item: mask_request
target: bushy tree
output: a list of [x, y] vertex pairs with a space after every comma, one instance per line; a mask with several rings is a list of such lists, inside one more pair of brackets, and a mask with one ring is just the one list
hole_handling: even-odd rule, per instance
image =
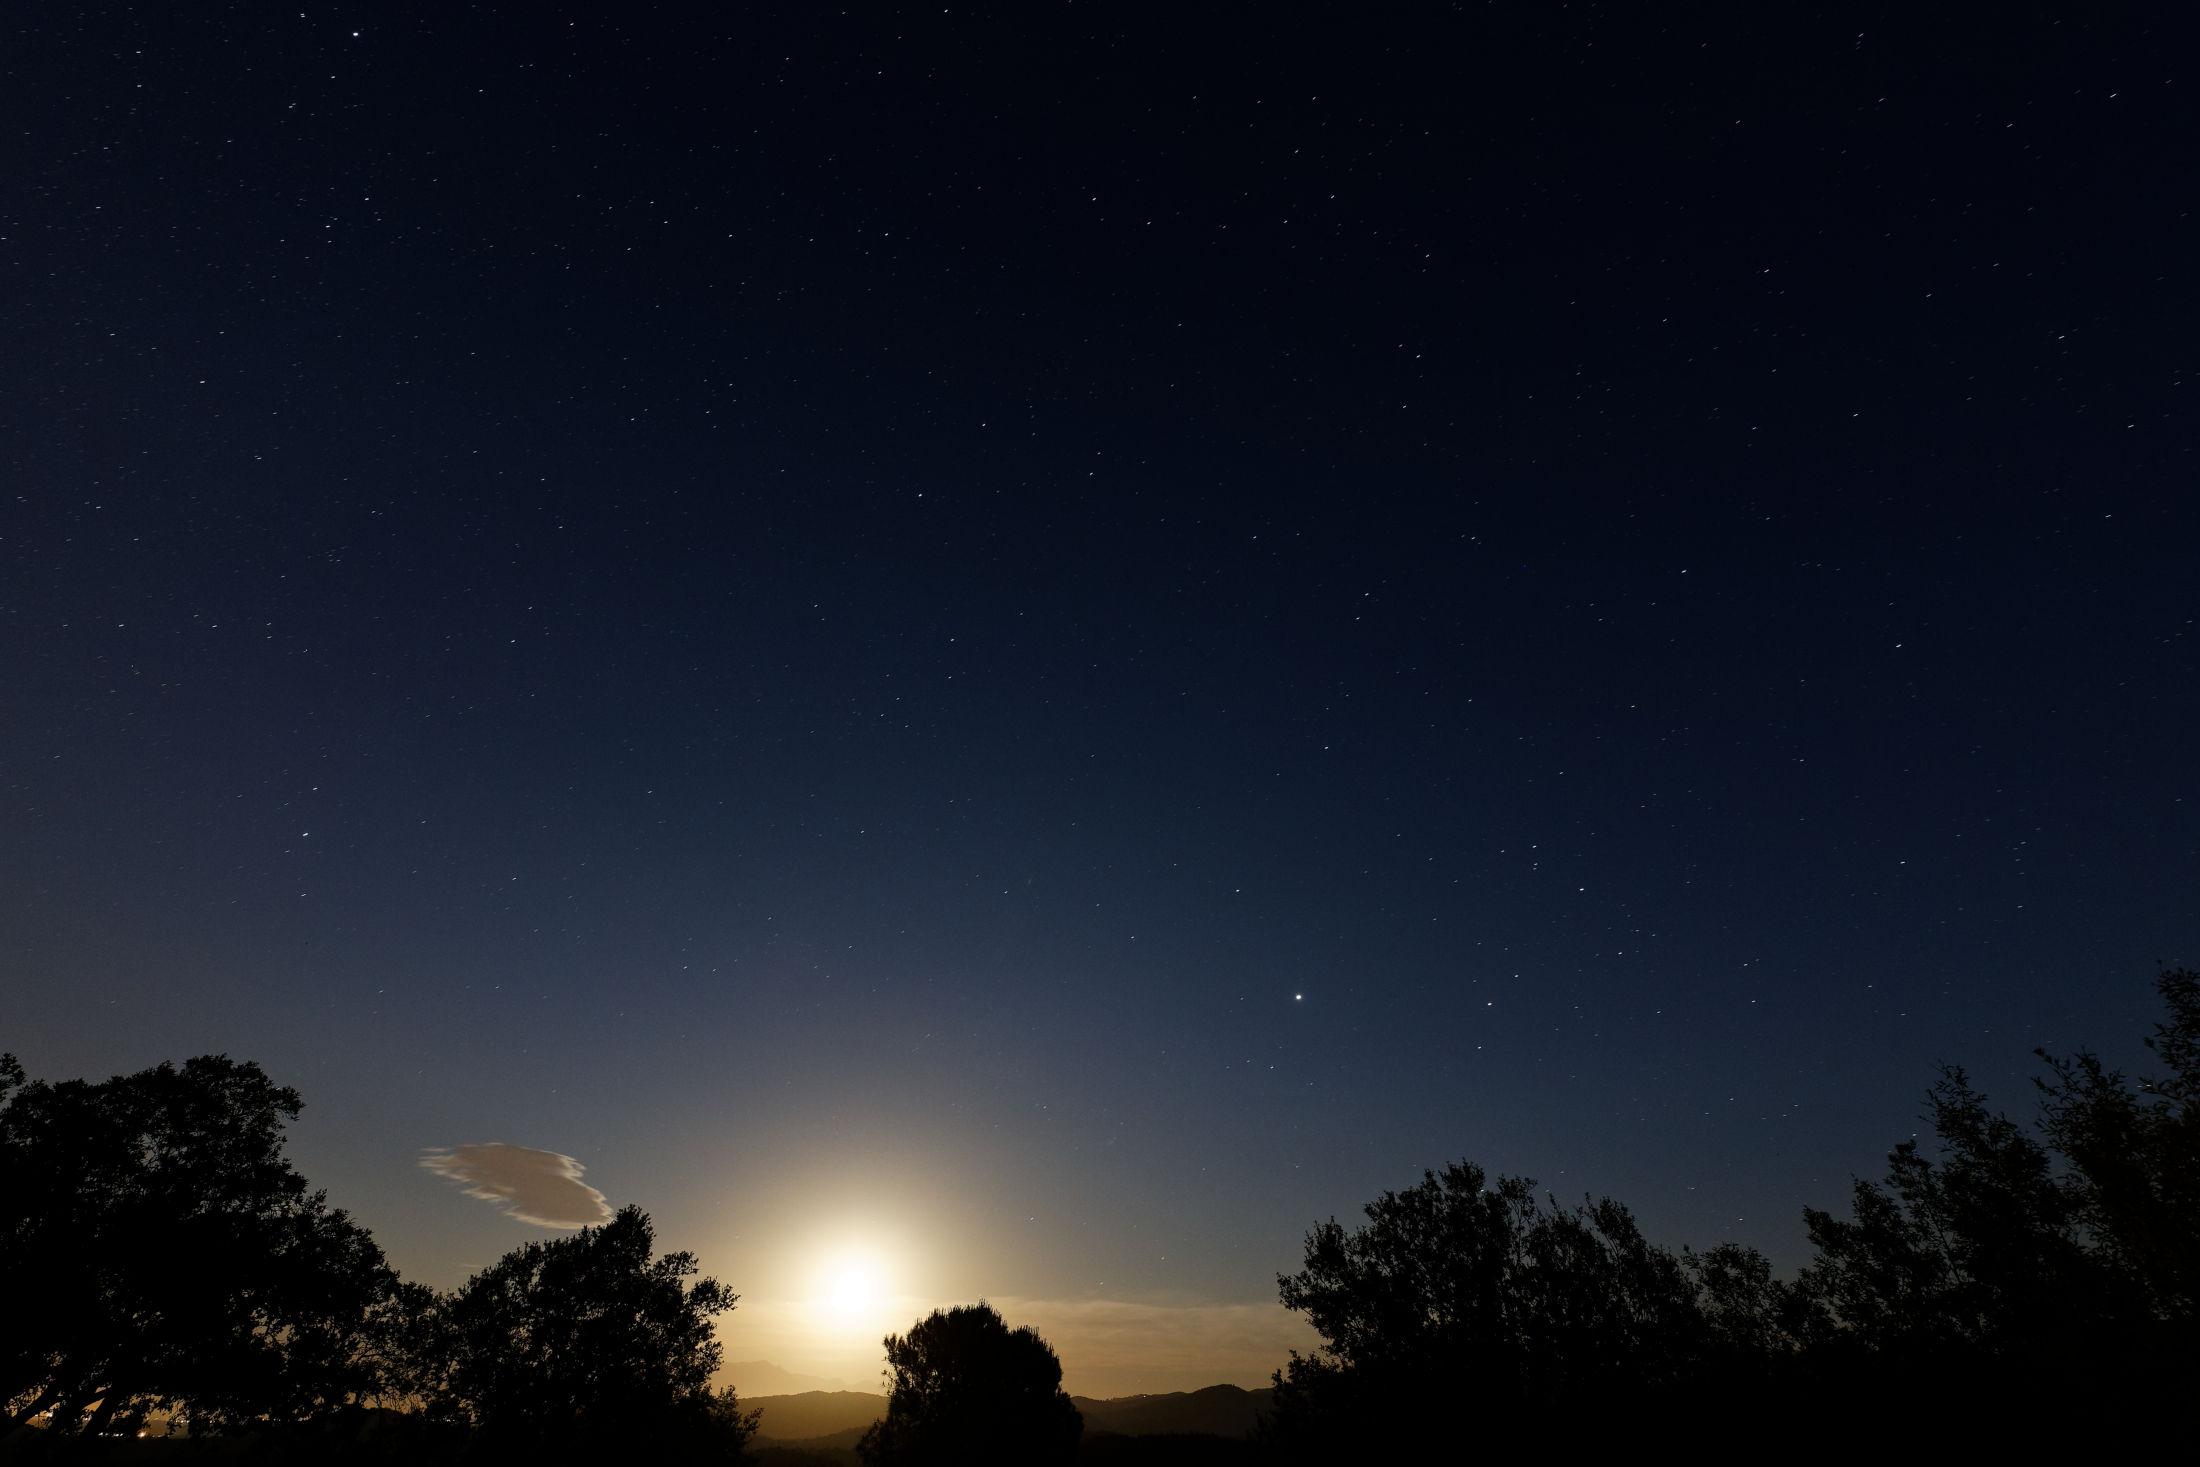
[[1773, 1277], [1771, 1260], [1753, 1248], [1731, 1243], [1718, 1245], [1701, 1254], [1684, 1248], [1681, 1255], [1696, 1285], [1696, 1303], [1701, 1316], [1706, 1364], [1721, 1378], [1742, 1383], [1771, 1376], [1791, 1364], [1801, 1345], [1800, 1331], [1808, 1315], [1792, 1287]]
[[2090, 1242], [2141, 1295], [2151, 1318], [2188, 1340], [2200, 1319], [2200, 972], [2175, 968], [2161, 973], [2156, 986], [2167, 1013], [2145, 1045], [2165, 1069], [2133, 1083], [2089, 1052], [2065, 1060], [2040, 1052], [2051, 1073], [2038, 1082], [2043, 1095], [2043, 1134], [2070, 1163], [2063, 1184], [2073, 1215]]
[[373, 1345], [376, 1318], [404, 1306], [397, 1281], [371, 1237], [305, 1183], [284, 1157], [284, 1127], [301, 1109], [296, 1091], [275, 1085], [258, 1066], [212, 1055], [102, 1081], [29, 1082], [12, 1058], [0, 1067], [0, 1277], [7, 1278], [8, 1327], [0, 1332], [0, 1393], [11, 1425], [38, 1417], [57, 1432], [112, 1430], [162, 1405], [201, 1431], [321, 1417], [396, 1387]]
[[906, 1336], [888, 1336], [884, 1342], [891, 1381], [886, 1415], [860, 1440], [859, 1455], [873, 1467], [1065, 1463], [1076, 1459], [1083, 1418], [1061, 1387], [1061, 1366], [1053, 1349], [1028, 1326], [1011, 1330], [996, 1311], [982, 1303], [937, 1311], [914, 1325]]
[[1787, 1346], [1784, 1295], [1761, 1256], [1732, 1245], [1700, 1257], [1675, 1253], [1646, 1241], [1628, 1210], [1608, 1199], [1569, 1208], [1538, 1195], [1530, 1178], [1488, 1176], [1463, 1161], [1366, 1206], [1366, 1225], [1350, 1230], [1332, 1218], [1309, 1233], [1302, 1271], [1278, 1278], [1282, 1303], [1305, 1314], [1325, 1344], [1277, 1373], [1273, 1408], [1263, 1434], [1286, 1455], [1329, 1456], [1355, 1443], [1408, 1432], [1440, 1403], [1470, 1402], [1477, 1411], [1506, 1412], [1593, 1402], [1603, 1407], [1692, 1386], [1715, 1366]]
[[1876, 1386], [1924, 1378], [1964, 1389], [2049, 1390], [2070, 1409], [2105, 1409], [2200, 1367], [2193, 1292], [2200, 1281], [2200, 976], [2172, 969], [2157, 980], [2169, 1014], [2148, 1043], [2168, 1073], [2133, 1084], [2089, 1052], [2064, 1061], [2049, 1055], [2037, 1135], [1992, 1109], [1959, 1069], [1946, 1069], [1927, 1097], [1934, 1155], [1913, 1139], [1894, 1148], [1884, 1183], [1856, 1182], [1848, 1218], [1809, 1208], [1804, 1215], [1816, 1255], [1796, 1281], [1816, 1370], [1828, 1379], [1844, 1373]]
[[1851, 1219], [1808, 1208], [1804, 1218], [1817, 1255], [1798, 1280], [1803, 1293], [1840, 1330], [1837, 1336], [1819, 1328], [1817, 1338], [1876, 1352], [1916, 1356], [1948, 1351], [2020, 1350], [2061, 1340], [2072, 1321], [2088, 1314], [2127, 1312], [2134, 1301], [2079, 1237], [2071, 1195], [2058, 1181], [2049, 1150], [2005, 1116], [1992, 1112], [1961, 1070], [1950, 1068], [1928, 1093], [1929, 1119], [1941, 1145], [1938, 1158], [1928, 1157], [1913, 1139], [1894, 1148], [1883, 1185], [1861, 1180], [1853, 1186]]
[[756, 1416], [741, 1414], [732, 1390], [713, 1391], [710, 1383], [722, 1359], [712, 1320], [734, 1307], [737, 1296], [710, 1277], [687, 1282], [698, 1271], [691, 1253], [654, 1254], [654, 1233], [647, 1214], [628, 1206], [604, 1224], [561, 1239], [525, 1244], [467, 1281], [442, 1307], [445, 1370], [431, 1404], [435, 1413], [468, 1423], [491, 1450], [575, 1450], [583, 1444], [670, 1453], [722, 1461], [738, 1458], [755, 1426]]

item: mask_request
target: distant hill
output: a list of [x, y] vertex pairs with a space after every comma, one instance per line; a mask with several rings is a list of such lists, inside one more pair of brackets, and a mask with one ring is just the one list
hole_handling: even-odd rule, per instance
[[751, 1444], [744, 1460], [754, 1467], [861, 1467], [860, 1459], [853, 1447], [821, 1447], [806, 1443], [801, 1445], [760, 1441]]
[[[1194, 1391], [1104, 1399], [1073, 1397], [1089, 1433], [1111, 1433], [1128, 1436], [1188, 1434], [1241, 1438], [1250, 1434], [1259, 1414], [1268, 1407], [1270, 1389], [1247, 1390], [1233, 1385], [1217, 1385]], [[762, 1410], [758, 1439], [821, 1448], [846, 1447], [885, 1411], [886, 1397], [875, 1393], [846, 1391], [809, 1391], [794, 1394], [743, 1396], [743, 1407]]]
[[841, 1379], [809, 1375], [787, 1370], [769, 1361], [756, 1360], [730, 1363], [721, 1372], [721, 1378], [742, 1396], [785, 1395], [804, 1392], [846, 1390], [847, 1382]]
[[1268, 1408], [1272, 1388], [1249, 1390], [1233, 1385], [1216, 1385], [1194, 1391], [1103, 1399], [1073, 1397], [1089, 1432], [1109, 1432], [1134, 1436], [1187, 1433], [1239, 1438], [1250, 1434], [1259, 1415]]
[[784, 1442], [812, 1443], [817, 1439], [852, 1432], [858, 1434], [885, 1414], [886, 1397], [875, 1393], [844, 1391], [809, 1391], [791, 1394], [742, 1396], [743, 1409], [761, 1409], [758, 1438]]

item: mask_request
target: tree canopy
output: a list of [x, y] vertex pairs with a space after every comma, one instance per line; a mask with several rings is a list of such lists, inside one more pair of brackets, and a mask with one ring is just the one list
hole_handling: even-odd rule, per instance
[[1570, 1207], [1538, 1194], [1531, 1178], [1498, 1177], [1462, 1161], [1367, 1205], [1365, 1226], [1349, 1229], [1332, 1218], [1307, 1237], [1304, 1268], [1278, 1279], [1282, 1303], [1305, 1314], [1325, 1344], [1278, 1372], [1270, 1441], [1289, 1452], [1323, 1455], [1383, 1424], [1425, 1419], [1432, 1401], [1464, 1401], [1479, 1410], [1507, 1411], [1594, 1401], [1606, 1406], [1656, 1390], [1671, 1392], [1739, 1359], [1778, 1334], [1781, 1300], [1766, 1259], [1733, 1245], [1699, 1257], [1647, 1242], [1626, 1207], [1607, 1199]]
[[398, 1279], [369, 1234], [305, 1183], [285, 1157], [284, 1134], [302, 1102], [255, 1065], [211, 1055], [100, 1081], [31, 1082], [11, 1055], [0, 1062], [0, 1276], [8, 1280], [6, 1327], [0, 1329], [0, 1432], [34, 1421], [53, 1435], [120, 1432], [157, 1409], [199, 1434], [317, 1424], [381, 1404], [464, 1429], [485, 1448], [614, 1438], [712, 1461], [738, 1457], [755, 1423], [710, 1384], [721, 1360], [712, 1324], [736, 1299], [683, 1252], [656, 1257], [650, 1219], [630, 1206], [600, 1228], [516, 1248], [447, 1297]]
[[2161, 974], [2156, 985], [2166, 1013], [2145, 1044], [2160, 1070], [2133, 1082], [2088, 1051], [2066, 1059], [2040, 1052], [2051, 1073], [2039, 1080], [2045, 1139], [2070, 1165], [2060, 1180], [2071, 1217], [2105, 1262], [2140, 1295], [2146, 1313], [2188, 1342], [2200, 1321], [2200, 971], [2173, 968]]
[[1611, 1412], [1652, 1403], [1731, 1401], [1705, 1417], [1731, 1427], [1834, 1394], [1872, 1401], [1881, 1423], [1921, 1424], [1943, 1399], [2021, 1394], [2077, 1417], [2123, 1412], [2186, 1384], [2200, 1362], [2200, 974], [2170, 969], [2156, 983], [2167, 1014], [2147, 1043], [2162, 1072], [2132, 1081], [2091, 1053], [2045, 1060], [2039, 1121], [2030, 1129], [1993, 1108], [1960, 1068], [1946, 1068], [1925, 1096], [1930, 1141], [1905, 1140], [1891, 1151], [1884, 1181], [1856, 1181], [1848, 1214], [1805, 1208], [1812, 1259], [1791, 1282], [1778, 1279], [1765, 1256], [1730, 1244], [1699, 1254], [1648, 1243], [1625, 1208], [1606, 1200], [1569, 1207], [1537, 1194], [1533, 1182], [1458, 1163], [1368, 1205], [1363, 1227], [1323, 1222], [1308, 1235], [1303, 1269], [1278, 1278], [1282, 1303], [1305, 1314], [1325, 1343], [1280, 1371], [1266, 1439], [1284, 1456], [1325, 1457], [1429, 1421], [1433, 1402], [1458, 1401], [1520, 1421], [1522, 1408]]
[[722, 1358], [712, 1321], [733, 1308], [737, 1296], [713, 1279], [699, 1278], [692, 1253], [654, 1254], [654, 1230], [647, 1215], [630, 1205], [604, 1224], [562, 1239], [524, 1244], [465, 1282], [443, 1310], [445, 1367], [434, 1409], [464, 1421], [489, 1442], [509, 1446], [601, 1440], [691, 1451], [723, 1459], [738, 1455], [754, 1427], [754, 1417], [740, 1415], [732, 1392], [711, 1389]]
[[1805, 1333], [1819, 1357], [1884, 1378], [1920, 1362], [2013, 1386], [2044, 1380], [2086, 1383], [2085, 1398], [2097, 1402], [2139, 1391], [2200, 1359], [2194, 1288], [2200, 1283], [2200, 974], [2173, 968], [2156, 981], [2167, 1014], [2146, 1044], [2166, 1070], [2133, 1082], [2088, 1051], [2065, 1059], [2042, 1053], [2041, 1117], [2034, 1131], [1993, 1110], [1960, 1068], [1946, 1068], [1926, 1098], [1936, 1155], [1912, 1139], [1893, 1148], [1884, 1182], [1856, 1182], [1848, 1218], [1809, 1208], [1804, 1216], [1816, 1256], [1796, 1280]]
[[984, 1302], [937, 1311], [915, 1324], [906, 1336], [888, 1336], [884, 1342], [890, 1382], [887, 1415], [862, 1438], [858, 1452], [870, 1467], [927, 1467], [931, 1464], [1039, 1464], [1074, 1461], [1082, 1430], [1082, 1417], [1061, 1386], [1061, 1365], [1053, 1349], [1029, 1327], [1010, 1329], [998, 1313]]
[[[1686, 1411], [1692, 1429], [1736, 1432], [1836, 1400], [1867, 1401], [1880, 1431], [1923, 1425], [1949, 1401], [2023, 1401], [2069, 1420], [2120, 1420], [2185, 1388], [2200, 1363], [2200, 973], [2170, 969], [2157, 980], [2166, 1013], [2147, 1042], [2151, 1072], [2133, 1080], [2094, 1054], [2044, 1055], [2036, 1125], [1996, 1111], [1961, 1069], [1945, 1068], [1924, 1097], [1929, 1134], [1894, 1147], [1883, 1180], [1857, 1180], [1846, 1212], [1805, 1208], [1810, 1261], [1784, 1281], [1762, 1253], [1728, 1244], [1700, 1253], [1651, 1242], [1625, 1207], [1609, 1199], [1564, 1203], [1521, 1178], [1457, 1162], [1368, 1204], [1361, 1224], [1318, 1223], [1278, 1293], [1323, 1339], [1280, 1369], [1260, 1445], [1277, 1460], [1368, 1460], [1371, 1447], [1455, 1443], [1463, 1419], [1485, 1436], [1563, 1420], [1576, 1438]], [[0, 1054], [0, 1278], [0, 1397], [9, 1430], [29, 1421], [58, 1436], [124, 1431], [156, 1409], [210, 1434], [251, 1428], [313, 1455], [372, 1417], [381, 1454], [417, 1460], [575, 1454], [728, 1461], [741, 1457], [758, 1422], [712, 1381], [722, 1362], [713, 1324], [736, 1300], [685, 1251], [658, 1255], [649, 1216], [630, 1206], [599, 1227], [516, 1247], [447, 1295], [398, 1280], [370, 1236], [295, 1172], [283, 1145], [301, 1100], [254, 1065], [211, 1055], [100, 1081], [35, 1082]], [[1052, 1346], [983, 1303], [937, 1311], [886, 1341], [888, 1408], [857, 1449], [869, 1465], [1067, 1462], [1078, 1457], [1083, 1427]], [[1984, 1426], [2032, 1421], [2004, 1409]]]
[[39, 1416], [56, 1432], [108, 1430], [158, 1405], [204, 1429], [264, 1418], [302, 1421], [394, 1389], [378, 1338], [402, 1298], [395, 1277], [370, 1235], [310, 1188], [284, 1157], [284, 1127], [300, 1113], [300, 1097], [251, 1064], [212, 1055], [101, 1081], [30, 1082], [11, 1058], [0, 1068], [0, 1238], [0, 1276], [9, 1279], [11, 1324], [0, 1347], [0, 1390], [10, 1425]]

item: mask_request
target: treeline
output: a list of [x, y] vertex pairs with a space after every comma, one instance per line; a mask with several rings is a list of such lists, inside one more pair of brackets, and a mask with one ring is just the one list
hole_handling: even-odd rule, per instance
[[283, 1127], [300, 1113], [300, 1097], [252, 1064], [208, 1056], [101, 1081], [29, 1082], [13, 1056], [0, 1056], [0, 1310], [0, 1400], [17, 1444], [138, 1436], [150, 1420], [196, 1437], [292, 1438], [320, 1457], [346, 1442], [357, 1454], [405, 1458], [557, 1456], [615, 1446], [700, 1460], [737, 1458], [755, 1425], [712, 1380], [722, 1360], [712, 1324], [736, 1299], [683, 1252], [656, 1256], [650, 1220], [633, 1207], [575, 1236], [518, 1247], [447, 1295], [400, 1279], [368, 1232], [308, 1185], [284, 1157]]
[[[1882, 1182], [1856, 1182], [1846, 1215], [1805, 1209], [1812, 1260], [1790, 1279], [1750, 1248], [1670, 1249], [1644, 1239], [1628, 1209], [1609, 1199], [1564, 1205], [1528, 1181], [1459, 1163], [1369, 1204], [1363, 1226], [1317, 1225], [1299, 1271], [1278, 1277], [1282, 1303], [1305, 1314], [1325, 1343], [1282, 1367], [1254, 1452], [1286, 1463], [1413, 1459], [1421, 1445], [1536, 1434], [1556, 1441], [1673, 1429], [1699, 1438], [1861, 1416], [1886, 1435], [1927, 1422], [2028, 1431], [2127, 1424], [2191, 1396], [2200, 1358], [2200, 973], [2171, 969], [2156, 982], [2166, 1013], [2148, 1043], [2157, 1073], [2129, 1079], [2093, 1055], [2042, 1056], [2038, 1117], [2028, 1127], [1993, 1109], [1958, 1069], [1945, 1070], [1926, 1098], [1934, 1145], [1898, 1144]], [[318, 1460], [613, 1456], [621, 1460], [734, 1461], [745, 1454], [756, 1420], [711, 1381], [721, 1361], [712, 1325], [736, 1300], [683, 1253], [657, 1256], [648, 1217], [629, 1207], [601, 1227], [516, 1249], [448, 1295], [399, 1280], [369, 1235], [300, 1178], [282, 1152], [300, 1098], [251, 1064], [206, 1057], [100, 1082], [34, 1082], [0, 1056], [0, 1401], [18, 1446], [133, 1434], [157, 1413], [203, 1438], [250, 1433], [265, 1445], [297, 1440]], [[1082, 1429], [1052, 1348], [982, 1305], [939, 1312], [884, 1343], [891, 1381], [885, 1420], [860, 1445], [866, 1463], [1073, 1461]]]
[[1628, 1210], [1610, 1199], [1565, 1206], [1522, 1177], [1490, 1178], [1462, 1163], [1368, 1205], [1365, 1226], [1318, 1225], [1308, 1237], [1303, 1270], [1278, 1278], [1284, 1304], [1307, 1315], [1326, 1345], [1281, 1370], [1263, 1436], [1288, 1461], [1347, 1461], [1372, 1438], [1451, 1430], [1469, 1412], [1490, 1430], [1561, 1429], [1573, 1438], [1670, 1430], [1700, 1439], [1758, 1432], [1794, 1451], [1796, 1423], [1867, 1424], [1885, 1447], [1915, 1449], [1918, 1434], [2106, 1433], [2168, 1423], [2200, 1387], [2200, 974], [2171, 969], [2156, 980], [2166, 1014], [2147, 1043], [2158, 1073], [2131, 1080], [2089, 1053], [2040, 1058], [2038, 1121], [2028, 1127], [1993, 1109], [1958, 1068], [1945, 1068], [1925, 1099], [1934, 1147], [1909, 1139], [1893, 1148], [1884, 1180], [1855, 1182], [1847, 1215], [1805, 1209], [1812, 1259], [1793, 1279], [1777, 1278], [1765, 1255], [1739, 1245], [1673, 1250], [1646, 1241]]

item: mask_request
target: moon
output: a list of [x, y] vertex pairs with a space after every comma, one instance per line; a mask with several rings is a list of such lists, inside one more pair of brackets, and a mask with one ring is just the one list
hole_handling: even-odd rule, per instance
[[870, 1259], [844, 1256], [828, 1266], [818, 1302], [820, 1313], [835, 1325], [850, 1326], [871, 1321], [880, 1311], [883, 1293], [878, 1269]]

